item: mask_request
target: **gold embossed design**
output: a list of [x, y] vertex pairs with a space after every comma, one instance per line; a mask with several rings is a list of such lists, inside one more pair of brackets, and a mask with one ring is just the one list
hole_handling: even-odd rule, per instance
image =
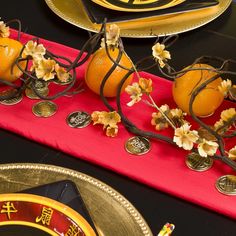
[[99, 235], [110, 235], [121, 236], [125, 235], [146, 236], [153, 236], [146, 222], [132, 204], [120, 194], [110, 187], [96, 179], [82, 173], [73, 170], [51, 165], [21, 163], [23, 164], [6, 164], [0, 165], [0, 193], [16, 192], [28, 188], [61, 180], [69, 179], [74, 182], [80, 191], [82, 196], [99, 233]]
[[66, 121], [69, 126], [75, 128], [83, 128], [88, 126], [91, 122], [91, 115], [86, 112], [82, 111], [77, 111], [73, 112], [67, 116]]
[[145, 154], [150, 151], [151, 147], [150, 143], [148, 139], [140, 136], [137, 136], [129, 138], [125, 144], [125, 148], [127, 152], [136, 155], [141, 155]]
[[236, 195], [236, 176], [230, 175], [226, 175], [221, 177], [217, 180], [216, 185], [216, 187], [218, 191], [224, 194], [229, 195]]
[[21, 95], [17, 96], [17, 97], [6, 100], [1, 101], [0, 103], [4, 105], [15, 105], [22, 101], [23, 97], [22, 93]]
[[188, 155], [187, 156], [186, 160], [186, 164], [190, 169], [201, 172], [204, 171], [205, 171], [211, 168], [213, 164], [213, 159], [209, 157], [203, 157], [196, 153], [193, 152]]
[[[121, 30], [121, 36], [123, 37], [140, 38], [155, 37], [156, 35], [163, 36], [180, 33], [195, 29], [208, 23], [220, 16], [230, 5], [233, 0], [219, 0], [219, 4], [216, 6], [208, 9], [204, 9], [192, 12], [177, 14], [166, 16], [157, 16], [135, 20], [117, 23]], [[100, 25], [92, 23], [86, 13], [81, 0], [68, 0], [64, 1], [58, 0], [45, 0], [50, 9], [56, 14], [60, 17], [66, 21], [83, 29], [88, 30], [94, 32], [98, 32], [100, 29]]]
[[[23, 95], [21, 94], [16, 97], [9, 99], [0, 101], [1, 104], [6, 105], [13, 105], [17, 104], [22, 101], [23, 97]], [[9, 96], [15, 94], [16, 90], [11, 88], [0, 92], [1, 96]]]
[[49, 117], [55, 114], [57, 109], [57, 105], [54, 103], [50, 101], [42, 101], [37, 103], [33, 106], [32, 111], [36, 116], [43, 117]]

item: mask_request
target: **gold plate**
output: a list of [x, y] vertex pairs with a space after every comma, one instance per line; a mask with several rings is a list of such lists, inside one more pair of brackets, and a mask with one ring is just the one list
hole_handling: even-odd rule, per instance
[[125, 235], [146, 236], [153, 236], [146, 222], [130, 202], [127, 201], [123, 196], [107, 185], [94, 178], [79, 172], [73, 170], [51, 165], [22, 163], [20, 164], [4, 164], [0, 165], [0, 193], [11, 193], [21, 191], [21, 190], [61, 180], [70, 180], [74, 182], [80, 191], [84, 201], [93, 220], [96, 225], [99, 235], [110, 235], [121, 236]]
[[[121, 36], [124, 37], [138, 38], [153, 37], [156, 35], [163, 36], [167, 35], [176, 34], [189, 31], [195, 29], [208, 23], [212, 21], [221, 15], [231, 4], [232, 0], [219, 0], [219, 5], [210, 8], [179, 14], [175, 14], [168, 16], [157, 16], [143, 19], [117, 23], [121, 30]], [[94, 32], [98, 32], [100, 28], [100, 24], [93, 24], [90, 20], [85, 11], [82, 4], [81, 0], [68, 0], [64, 1], [58, 0], [45, 0], [50, 9], [61, 18], [70, 23], [83, 29]]]

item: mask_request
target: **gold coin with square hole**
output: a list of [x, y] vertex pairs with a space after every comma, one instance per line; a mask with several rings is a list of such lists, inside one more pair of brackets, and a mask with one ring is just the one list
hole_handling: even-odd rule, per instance
[[61, 81], [58, 79], [53, 80], [53, 83], [60, 85], [67, 85], [71, 83], [72, 83], [73, 79], [74, 78], [70, 76], [68, 80], [63, 82], [64, 81]]
[[7, 99], [0, 101], [1, 104], [6, 105], [13, 105], [17, 104], [22, 101], [23, 97], [23, 95], [21, 94], [13, 98]]
[[217, 180], [215, 185], [217, 190], [221, 193], [222, 193], [226, 195], [236, 195], [236, 176], [232, 175], [225, 175], [223, 176], [222, 176]]
[[125, 144], [125, 149], [128, 153], [136, 155], [143, 155], [149, 152], [151, 148], [151, 146], [150, 142], [147, 138], [140, 136], [135, 136], [128, 139]]
[[91, 122], [91, 115], [86, 112], [82, 111], [75, 111], [68, 115], [68, 117], [66, 119], [67, 124], [71, 127], [76, 128], [83, 128], [88, 126]]
[[[39, 99], [41, 98], [37, 96], [37, 94], [32, 90], [34, 89], [28, 88], [25, 89], [25, 94], [28, 98], [33, 99]], [[45, 88], [41, 90], [37, 90], [39, 94], [45, 97], [46, 96], [49, 94], [49, 90], [48, 87], [45, 87]]]
[[211, 168], [213, 164], [213, 159], [208, 156], [207, 157], [203, 157], [198, 154], [198, 153], [193, 152], [189, 154], [188, 154], [186, 158], [186, 165], [191, 169], [195, 171], [196, 171], [200, 172], [205, 171]]

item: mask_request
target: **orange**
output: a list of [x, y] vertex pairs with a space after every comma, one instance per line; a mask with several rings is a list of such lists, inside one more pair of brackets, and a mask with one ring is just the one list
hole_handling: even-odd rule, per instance
[[[216, 73], [216, 72], [205, 70], [193, 70], [187, 72], [174, 80], [176, 81], [173, 83], [172, 92], [174, 100], [178, 107], [189, 114], [189, 104], [191, 95], [196, 88], [206, 81], [213, 77]], [[208, 84], [195, 98], [193, 105], [193, 110], [194, 114], [201, 117], [208, 116], [214, 113], [215, 110], [220, 106], [223, 101], [224, 97], [222, 93], [218, 90], [218, 86], [221, 84], [222, 80], [219, 76], [219, 78]], [[192, 68], [210, 68], [215, 69], [209, 65], [205, 64], [195, 64]]]
[[[94, 93], [99, 94], [100, 92], [100, 86], [104, 77], [109, 70], [114, 64], [110, 59], [107, 54], [105, 48], [100, 48], [92, 55], [86, 69], [85, 80], [87, 85]], [[117, 66], [108, 79], [105, 84], [104, 89], [104, 97], [115, 97], [116, 95], [119, 84], [122, 79], [128, 71], [118, 66]], [[125, 53], [123, 53], [119, 64], [127, 68], [132, 68], [132, 64], [131, 61]], [[117, 59], [119, 53], [119, 49], [115, 48], [116, 49], [109, 49], [109, 52], [113, 60]], [[131, 83], [133, 76], [134, 75], [130, 75], [125, 82], [122, 87], [122, 92], [124, 91], [125, 87]]]
[[[22, 74], [22, 73], [19, 68], [15, 65], [12, 71], [12, 67], [17, 57], [18, 57], [23, 46], [19, 41], [8, 38], [0, 38], [0, 78], [4, 80], [6, 80], [12, 82], [16, 81]], [[20, 62], [19, 65], [23, 68], [25, 68], [26, 64], [26, 62]]]

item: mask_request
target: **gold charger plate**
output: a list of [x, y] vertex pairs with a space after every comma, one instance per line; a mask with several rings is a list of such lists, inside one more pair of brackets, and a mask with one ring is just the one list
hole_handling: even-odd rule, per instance
[[[153, 37], [157, 35], [163, 36], [185, 32], [195, 29], [208, 23], [212, 21], [221, 15], [231, 4], [232, 0], [219, 0], [219, 4], [211, 8], [178, 14], [174, 14], [169, 16], [159, 16], [142, 19], [116, 23], [121, 29], [121, 36], [124, 37], [138, 38]], [[68, 0], [64, 1], [60, 0], [45, 0], [50, 9], [61, 18], [70, 23], [83, 29], [93, 32], [98, 32], [100, 28], [100, 25], [92, 23], [86, 13], [83, 6], [81, 0]]]
[[103, 236], [108, 235], [122, 236], [124, 235], [147, 236], [153, 236], [146, 222], [132, 204], [126, 200], [123, 196], [107, 185], [94, 178], [79, 172], [73, 170], [51, 165], [37, 164], [22, 163], [20, 164], [4, 164], [0, 165], [0, 193], [11, 193], [21, 191], [21, 190], [65, 179], [73, 181], [79, 189], [98, 231], [99, 235]]

